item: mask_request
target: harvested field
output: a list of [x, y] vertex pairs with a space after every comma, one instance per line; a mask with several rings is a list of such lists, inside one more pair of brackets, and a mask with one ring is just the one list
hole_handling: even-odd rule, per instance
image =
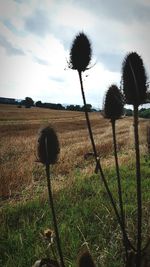
[[[44, 176], [43, 166], [36, 162], [36, 141], [38, 129], [49, 122], [56, 129], [60, 142], [61, 151], [58, 164], [53, 169], [53, 177], [62, 182], [68, 180], [68, 177], [71, 177], [74, 171], [79, 169], [87, 173], [92, 173], [95, 167], [94, 160], [91, 156], [87, 161], [83, 158], [85, 154], [92, 151], [87, 129], [85, 117], [83, 112], [63, 111], [52, 110], [48, 109], [36, 108], [27, 109], [9, 105], [0, 105], [0, 170], [0, 195], [4, 198], [10, 198], [17, 195], [20, 195], [25, 188], [31, 189], [42, 183]], [[99, 112], [90, 113], [90, 118], [97, 148], [99, 154], [102, 159], [103, 166], [108, 166], [113, 164], [113, 152], [111, 130], [111, 126], [108, 120], [105, 120]], [[126, 117], [118, 121], [117, 120], [118, 149], [120, 157], [120, 163], [126, 163], [132, 159], [133, 159], [133, 125], [132, 117]], [[141, 146], [141, 153], [145, 153], [147, 149], [146, 138], [146, 127], [149, 122], [148, 120], [140, 119], [139, 127]]]

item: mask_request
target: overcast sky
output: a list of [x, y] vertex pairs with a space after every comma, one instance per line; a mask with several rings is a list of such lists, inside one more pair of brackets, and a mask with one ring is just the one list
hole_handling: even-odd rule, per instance
[[41, 0], [0, 0], [0, 96], [23, 99], [27, 96], [32, 97], [34, 101], [40, 100], [46, 102], [78, 104], [82, 104], [78, 75], [76, 71], [68, 69], [67, 62], [71, 45], [74, 38], [79, 32], [83, 31], [91, 41], [93, 54], [92, 59], [93, 68], [84, 73], [84, 80], [87, 102], [96, 107], [101, 107], [104, 94], [108, 87], [113, 83], [120, 85], [122, 61], [128, 52], [135, 51], [142, 56], [147, 72], [149, 79], [150, 71], [150, 0]]

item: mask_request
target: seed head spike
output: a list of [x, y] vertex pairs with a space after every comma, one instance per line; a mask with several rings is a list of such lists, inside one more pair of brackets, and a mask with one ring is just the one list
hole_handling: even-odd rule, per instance
[[60, 150], [58, 138], [54, 129], [50, 126], [46, 126], [46, 127], [41, 128], [38, 135], [37, 149], [38, 159], [41, 163], [50, 165], [51, 164], [55, 164], [57, 161]]
[[122, 68], [122, 73], [123, 89], [125, 97], [126, 103], [138, 106], [146, 102], [147, 82], [147, 78], [146, 73], [143, 62], [142, 58], [135, 52], [131, 52], [125, 57]]
[[123, 110], [124, 105], [123, 101], [123, 97], [121, 92], [116, 85], [111, 85], [106, 93], [103, 108], [103, 113], [104, 117], [112, 120], [113, 121], [119, 119], [123, 114]]
[[70, 53], [70, 58], [69, 67], [75, 70], [76, 70], [80, 71], [78, 72], [85, 71], [91, 60], [92, 49], [91, 48], [91, 44], [89, 40], [86, 35], [82, 32], [75, 37], [75, 38], [72, 45]]

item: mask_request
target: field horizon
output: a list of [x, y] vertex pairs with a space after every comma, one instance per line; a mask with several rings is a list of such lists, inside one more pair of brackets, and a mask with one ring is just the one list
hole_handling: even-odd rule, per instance
[[[91, 174], [94, 170], [95, 166], [94, 159], [91, 155], [86, 161], [84, 155], [92, 152], [92, 149], [88, 134], [84, 112], [72, 111], [63, 110], [63, 111], [40, 108], [33, 107], [29, 109], [25, 108], [19, 108], [13, 105], [8, 105], [0, 104], [0, 132], [1, 144], [0, 148], [1, 160], [1, 171], [0, 178], [1, 182], [0, 195], [3, 199], [13, 199], [18, 198], [26, 187], [31, 190], [32, 187], [38, 186], [42, 183], [44, 174], [43, 167], [42, 165], [37, 163], [36, 147], [36, 143], [39, 129], [43, 126], [49, 124], [56, 130], [60, 143], [60, 153], [59, 160], [55, 167], [52, 170], [56, 186], [59, 187], [68, 176], [71, 176], [74, 171], [79, 169], [86, 173]], [[109, 120], [103, 118], [103, 116], [98, 112], [91, 112], [89, 114], [97, 150], [104, 166], [105, 167], [112, 166], [114, 162], [112, 148], [111, 125]], [[120, 164], [126, 163], [132, 159], [134, 153], [133, 150], [133, 124], [132, 117], [125, 117], [117, 121], [116, 129], [118, 138], [118, 149], [120, 160]], [[139, 119], [140, 147], [142, 155], [147, 149], [146, 138], [146, 129], [147, 125], [150, 125], [149, 120], [143, 119]]]

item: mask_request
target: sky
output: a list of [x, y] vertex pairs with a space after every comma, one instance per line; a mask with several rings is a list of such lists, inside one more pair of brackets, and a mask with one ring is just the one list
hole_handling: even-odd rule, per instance
[[122, 63], [127, 53], [135, 51], [142, 57], [147, 72], [148, 80], [150, 80], [150, 52], [149, 48], [150, 42], [150, 0], [61, 0], [0, 0], [0, 96], [22, 99], [28, 96], [37, 101], [66, 104], [76, 104], [83, 105], [82, 100], [78, 75], [77, 71], [68, 68], [69, 55], [71, 46], [74, 38], [80, 32], [84, 32], [90, 40], [92, 47], [92, 53], [91, 68], [83, 73], [85, 92], [87, 102], [98, 108], [102, 106], [105, 93], [111, 84], [115, 84], [120, 86]]

